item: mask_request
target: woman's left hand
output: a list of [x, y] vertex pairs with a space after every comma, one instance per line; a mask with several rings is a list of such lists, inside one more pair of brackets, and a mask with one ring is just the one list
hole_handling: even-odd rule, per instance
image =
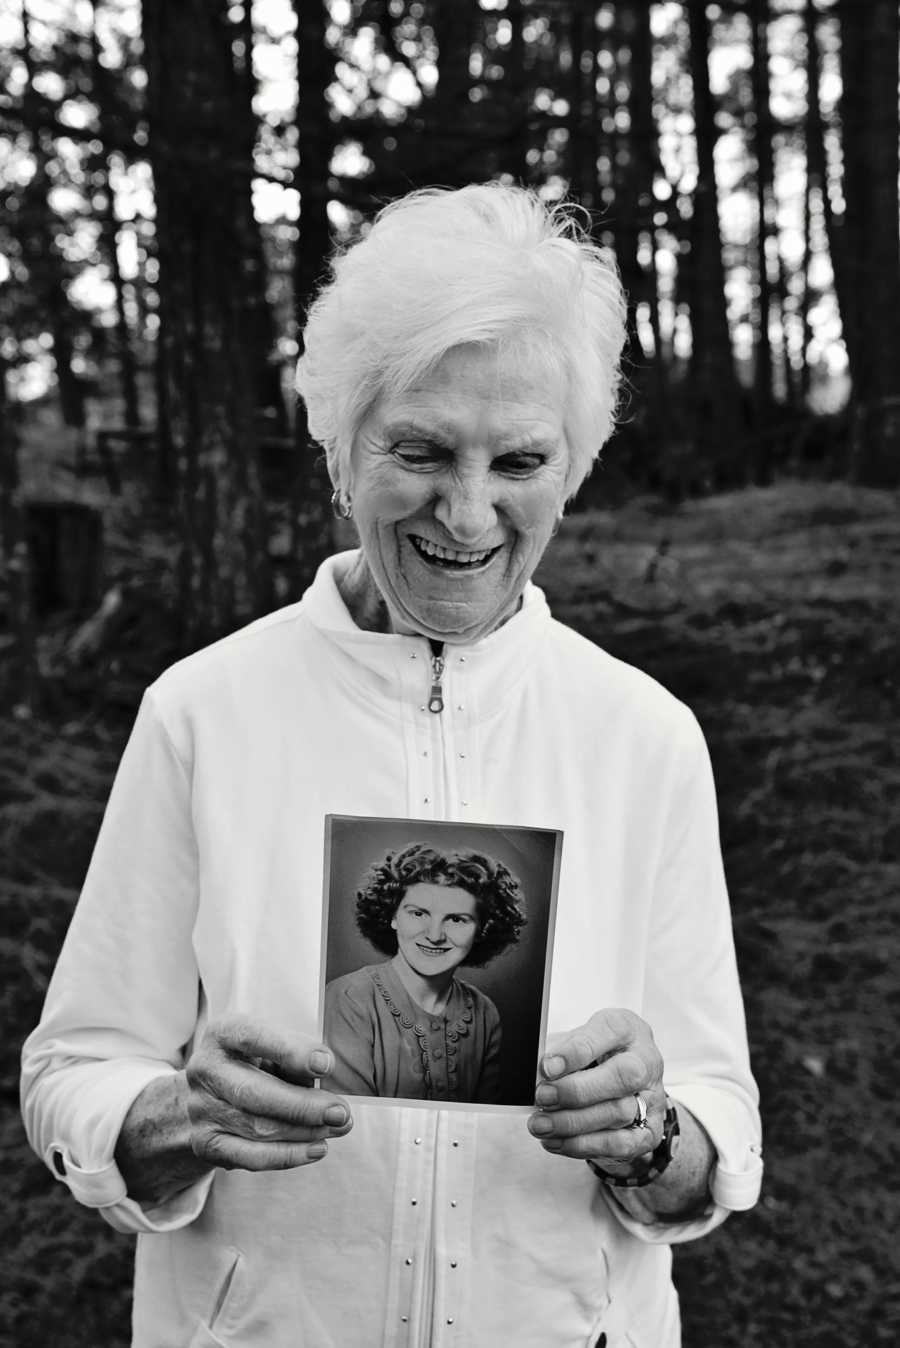
[[[596, 1012], [584, 1026], [556, 1037], [541, 1061], [541, 1080], [536, 1089], [537, 1112], [529, 1117], [528, 1128], [549, 1152], [596, 1162], [612, 1174], [628, 1175], [634, 1161], [652, 1152], [662, 1138], [666, 1102], [663, 1084], [663, 1061], [649, 1025], [630, 1010], [610, 1009]], [[633, 1126], [641, 1113], [636, 1096], [640, 1096], [646, 1108], [645, 1126]]]

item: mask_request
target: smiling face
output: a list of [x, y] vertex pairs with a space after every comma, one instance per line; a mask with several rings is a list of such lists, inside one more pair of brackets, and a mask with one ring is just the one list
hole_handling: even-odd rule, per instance
[[515, 612], [523, 590], [546, 547], [564, 503], [569, 454], [564, 431], [566, 384], [533, 353], [469, 346], [453, 349], [411, 389], [379, 398], [359, 428], [352, 451], [349, 491], [368, 573], [386, 605], [392, 630], [450, 642], [472, 642], [493, 631]]
[[432, 978], [449, 975], [469, 954], [478, 934], [479, 926], [476, 901], [473, 895], [459, 887], [423, 882], [408, 886], [391, 923], [397, 937], [399, 955], [419, 977]]

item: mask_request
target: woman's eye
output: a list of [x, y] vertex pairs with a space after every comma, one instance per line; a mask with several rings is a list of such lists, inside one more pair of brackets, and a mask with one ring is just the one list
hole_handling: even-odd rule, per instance
[[542, 467], [545, 461], [542, 455], [535, 453], [520, 453], [502, 455], [493, 461], [493, 468], [497, 471], [513, 477], [528, 477]]
[[400, 444], [394, 446], [392, 450], [393, 455], [405, 465], [412, 468], [427, 469], [438, 467], [444, 462], [445, 455], [439, 448], [426, 446]]

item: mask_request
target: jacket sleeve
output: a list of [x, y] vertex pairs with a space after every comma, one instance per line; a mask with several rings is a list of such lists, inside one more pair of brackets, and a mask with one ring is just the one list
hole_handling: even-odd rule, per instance
[[761, 1137], [758, 1090], [751, 1073], [742, 999], [737, 973], [730, 913], [719, 842], [717, 809], [711, 764], [703, 735], [691, 714], [685, 719], [676, 768], [672, 775], [665, 842], [659, 857], [649, 934], [643, 1007], [639, 1010], [652, 1029], [665, 1063], [665, 1086], [674, 1101], [688, 1109], [708, 1133], [718, 1154], [706, 1214], [690, 1222], [644, 1224], [633, 1219], [613, 1200], [609, 1203], [615, 1214], [639, 1239], [672, 1243], [699, 1237], [724, 1221], [730, 1211], [748, 1209], [756, 1203], [762, 1180]]
[[173, 747], [150, 691], [146, 694], [118, 770], [82, 892], [47, 993], [42, 1019], [24, 1045], [21, 1093], [23, 1115], [31, 1146], [80, 1202], [99, 1209], [112, 1225], [127, 1231], [172, 1229], [192, 1221], [201, 1211], [212, 1179], [207, 1177], [156, 1209], [145, 1209], [129, 1198], [113, 1155], [122, 1123], [133, 1101], [152, 1079], [179, 1070], [196, 1027], [200, 989], [191, 938], [197, 905], [198, 864], [192, 826], [189, 771]]

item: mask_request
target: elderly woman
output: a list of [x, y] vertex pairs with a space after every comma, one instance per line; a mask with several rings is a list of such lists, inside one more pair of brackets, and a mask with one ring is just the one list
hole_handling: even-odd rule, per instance
[[455, 975], [460, 966], [482, 967], [514, 942], [525, 919], [519, 905], [518, 883], [504, 864], [470, 850], [447, 855], [415, 842], [373, 867], [357, 897], [357, 926], [364, 937], [389, 960], [356, 970], [330, 982], [325, 989], [324, 1035], [335, 1061], [326, 1083], [330, 1089], [356, 1094], [480, 1103], [500, 1103], [500, 1017], [490, 997]]
[[[674, 1347], [680, 1340], [669, 1244], [701, 1235], [757, 1198], [761, 1170], [756, 1089], [750, 1073], [708, 757], [693, 715], [658, 685], [556, 622], [530, 578], [564, 511], [613, 426], [624, 304], [613, 265], [563, 212], [512, 186], [414, 194], [384, 210], [362, 242], [341, 255], [309, 318], [298, 379], [314, 436], [325, 446], [339, 512], [355, 520], [361, 548], [328, 560], [302, 600], [172, 667], [147, 692], [116, 780], [87, 879], [39, 1024], [24, 1049], [24, 1111], [32, 1143], [56, 1176], [121, 1230], [137, 1232], [134, 1346], [255, 1344], [267, 1348], [392, 1345]], [[466, 820], [564, 830], [545, 1055], [533, 1115], [355, 1103], [316, 1084], [334, 1065], [330, 1047], [316, 1039], [325, 814]]]

